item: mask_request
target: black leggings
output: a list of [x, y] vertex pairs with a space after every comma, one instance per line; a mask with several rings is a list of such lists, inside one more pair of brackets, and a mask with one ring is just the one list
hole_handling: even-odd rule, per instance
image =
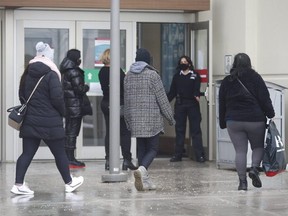
[[235, 159], [235, 163], [237, 172], [240, 179], [245, 179], [246, 177], [247, 162], [248, 140], [251, 146], [252, 152], [252, 167], [259, 167], [261, 162], [263, 158], [264, 150], [265, 123], [266, 122], [249, 122], [231, 121], [227, 121], [227, 129], [232, 142], [235, 149], [236, 154]]
[[[23, 184], [26, 172], [32, 160], [40, 145], [40, 143], [41, 139], [37, 138], [23, 138], [23, 151], [22, 153], [19, 157], [16, 164], [16, 178], [15, 183], [19, 184]], [[50, 150], [54, 156], [56, 163], [56, 165], [65, 183], [66, 184], [70, 182], [72, 180], [70, 175], [69, 164], [67, 156], [65, 152], [64, 147], [65, 139], [63, 138], [64, 139], [50, 140], [44, 140], [44, 141], [48, 146]]]

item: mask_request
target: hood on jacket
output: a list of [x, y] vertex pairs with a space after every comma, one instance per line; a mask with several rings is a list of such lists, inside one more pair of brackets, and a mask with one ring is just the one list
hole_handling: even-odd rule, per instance
[[78, 66], [71, 60], [66, 57], [65, 57], [61, 63], [60, 66], [60, 70], [61, 74], [64, 74], [67, 70], [77, 68]]
[[135, 73], [141, 73], [145, 68], [148, 64], [146, 62], [142, 61], [138, 61], [134, 63], [130, 66], [130, 72]]
[[39, 78], [48, 73], [51, 71], [50, 67], [41, 62], [37, 62], [29, 64], [29, 72], [28, 72], [30, 76], [34, 77]]

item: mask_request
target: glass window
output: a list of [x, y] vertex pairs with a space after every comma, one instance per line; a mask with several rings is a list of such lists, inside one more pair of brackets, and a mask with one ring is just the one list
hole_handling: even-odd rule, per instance
[[58, 67], [61, 62], [64, 57], [65, 57], [66, 53], [69, 48], [69, 29], [65, 29], [45, 28], [46, 29], [40, 28], [25, 28], [25, 66], [27, 66], [28, 62], [36, 55], [36, 51], [35, 47], [37, 43], [37, 42], [42, 41], [49, 44], [51, 48], [55, 49], [54, 50], [54, 62]]
[[[108, 48], [110, 48], [110, 30], [104, 29], [96, 30], [98, 29], [83, 29], [83, 51], [82, 55], [83, 69], [85, 72], [85, 82], [89, 84], [90, 88], [88, 93], [91, 104], [92, 104], [93, 114], [92, 116], [84, 116], [83, 121], [83, 146], [104, 146], [104, 141], [106, 132], [105, 128], [105, 124], [104, 117], [101, 110], [100, 105], [102, 98], [102, 94], [101, 87], [99, 82], [98, 75], [99, 71], [103, 65], [99, 61], [101, 54]], [[126, 30], [120, 30], [120, 67], [126, 72]]]
[[163, 73], [162, 76], [163, 83], [166, 91], [169, 91], [170, 87], [177, 64], [177, 62], [180, 57], [181, 56], [185, 54], [187, 50], [185, 47], [185, 43], [186, 29], [187, 25], [185, 24], [178, 24], [175, 23], [171, 24], [161, 24], [161, 40], [162, 46], [161, 44], [162, 56], [162, 64], [161, 69]]

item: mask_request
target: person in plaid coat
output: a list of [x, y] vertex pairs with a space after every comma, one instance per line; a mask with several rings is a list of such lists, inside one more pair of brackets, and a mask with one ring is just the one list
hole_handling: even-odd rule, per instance
[[162, 81], [156, 69], [150, 65], [150, 53], [145, 49], [141, 48], [136, 51], [136, 62], [132, 64], [124, 80], [124, 115], [127, 126], [130, 131], [132, 137], [136, 137], [137, 143], [137, 155], [139, 168], [134, 172], [135, 182], [135, 186], [138, 191], [149, 190], [155, 190], [156, 186], [150, 180], [147, 170], [157, 155], [159, 143], [159, 135], [164, 133], [164, 121], [163, 117], [167, 119], [170, 125], [174, 125], [175, 123], [171, 106], [166, 95]]

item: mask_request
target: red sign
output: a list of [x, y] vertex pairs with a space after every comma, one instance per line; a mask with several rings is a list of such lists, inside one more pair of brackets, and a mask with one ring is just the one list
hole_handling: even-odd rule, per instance
[[206, 69], [195, 69], [196, 72], [198, 72], [201, 78], [201, 83], [207, 83], [208, 81], [208, 70]]

